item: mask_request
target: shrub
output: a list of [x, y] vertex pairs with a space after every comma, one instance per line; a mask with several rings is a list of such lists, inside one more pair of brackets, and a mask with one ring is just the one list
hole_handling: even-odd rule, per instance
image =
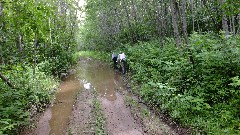
[[16, 89], [11, 89], [4, 83], [0, 80], [0, 113], [1, 111], [0, 118], [0, 134], [16, 134], [18, 127], [30, 124], [30, 117], [37, 112], [41, 111], [47, 105], [48, 105], [53, 95], [54, 91], [57, 86], [57, 84], [54, 78], [45, 75], [44, 72], [39, 71], [37, 66], [35, 70], [35, 74], [33, 73], [33, 69], [28, 66], [14, 66], [11, 71], [8, 72], [8, 77], [15, 86]]
[[164, 111], [168, 112], [171, 116], [184, 125], [194, 126], [197, 130], [199, 128], [210, 134], [238, 134], [240, 131], [240, 114], [239, 107], [240, 97], [239, 88], [240, 60], [240, 40], [239, 36], [234, 37], [230, 36], [223, 36], [217, 37], [210, 34], [201, 35], [194, 32], [190, 37], [190, 50], [194, 63], [189, 62], [189, 55], [184, 48], [175, 48], [173, 39], [166, 39], [164, 47], [160, 48], [160, 43], [156, 40], [139, 43], [133, 46], [127, 45], [123, 48], [127, 55], [128, 61], [132, 75], [132, 79], [135, 85], [139, 85], [139, 90], [137, 92], [147, 103], [156, 108], [160, 108]]

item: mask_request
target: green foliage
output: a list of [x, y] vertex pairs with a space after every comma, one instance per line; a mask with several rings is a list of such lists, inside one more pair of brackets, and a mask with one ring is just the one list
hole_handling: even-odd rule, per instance
[[[1, 3], [2, 12], [1, 10], [0, 20], [1, 32], [0, 37], [1, 49], [0, 47], [1, 54], [0, 52], [1, 57], [0, 62], [6, 64], [31, 63], [35, 63], [35, 64], [48, 61], [52, 65], [45, 65], [51, 69], [49, 72], [56, 74], [63, 72], [72, 64], [72, 54], [75, 50], [76, 47], [75, 34], [78, 29], [77, 24], [76, 14], [75, 13], [77, 9], [71, 0], [67, 0], [60, 5], [58, 0], [54, 0], [50, 2], [45, 0], [37, 2], [33, 0], [22, 0], [15, 2], [5, 1]], [[64, 12], [62, 8], [66, 8], [66, 11]], [[61, 8], [62, 12], [59, 12], [59, 8]], [[65, 5], [69, 5], [65, 7], [61, 7]], [[69, 14], [65, 13], [69, 12]]]
[[14, 70], [9, 71], [8, 76], [11, 81], [17, 89], [12, 89], [7, 86], [4, 82], [0, 81], [1, 90], [0, 91], [0, 120], [1, 124], [0, 125], [0, 133], [5, 134], [13, 134], [17, 132], [17, 127], [30, 124], [30, 117], [31, 117], [38, 112], [42, 111], [49, 103], [52, 98], [55, 89], [56, 89], [57, 85], [56, 81], [51, 77], [44, 75], [46, 73], [39, 71], [37, 67], [34, 75], [32, 67], [25, 66], [24, 68], [20, 66], [13, 67]]
[[[81, 32], [81, 36], [80, 40], [81, 45], [80, 49], [101, 50], [109, 51], [118, 48], [121, 44], [134, 43], [141, 41], [149, 41], [155, 38], [162, 39], [166, 37], [173, 37], [172, 16], [171, 10], [169, 10], [171, 1], [163, 0], [165, 1], [135, 0], [114, 0], [110, 1], [104, 0], [99, 1], [93, 0], [86, 0], [85, 11], [86, 15]], [[177, 21], [179, 32], [179, 34], [183, 36], [183, 28], [181, 27], [183, 22], [183, 17], [186, 18], [187, 33], [202, 32], [212, 32], [219, 33], [223, 28], [222, 21], [225, 15], [225, 19], [228, 23], [228, 31], [233, 34], [239, 34], [239, 23], [238, 18], [240, 5], [238, 0], [226, 0], [222, 1], [210, 0], [197, 0], [193, 1], [176, 1], [175, 6], [177, 14]], [[183, 16], [182, 9], [183, 2], [185, 6], [184, 12], [185, 16]]]
[[58, 75], [63, 72], [65, 72], [73, 63], [73, 53], [75, 52], [76, 48], [75, 34], [78, 29], [77, 23], [77, 6], [74, 1], [70, 0], [63, 1], [57, 0], [9, 0], [0, 0], [0, 7], [0, 70], [10, 81], [14, 85], [14, 89], [7, 86], [3, 80], [0, 80], [0, 134], [16, 134], [19, 127], [29, 124], [30, 120], [35, 113], [42, 110], [50, 101], [56, 87], [56, 80], [50, 75]]
[[105, 125], [105, 119], [103, 113], [101, 112], [100, 103], [96, 98], [94, 101], [93, 99], [93, 104], [94, 108], [93, 111], [93, 115], [95, 118], [95, 122], [94, 120], [95, 126], [94, 133], [98, 135], [104, 135], [106, 134], [104, 129]]
[[239, 36], [234, 37], [230, 36], [223, 36], [217, 37], [210, 34], [202, 35], [195, 33], [190, 36], [190, 51], [191, 51], [194, 63], [189, 62], [189, 54], [185, 52], [185, 48], [178, 49], [174, 47], [174, 41], [170, 39], [165, 39], [165, 46], [161, 48], [158, 41], [143, 42], [132, 46], [126, 45], [124, 51], [128, 57], [128, 61], [132, 75], [132, 79], [135, 85], [140, 85], [135, 91], [145, 101], [155, 109], [167, 112], [176, 120], [184, 125], [189, 125], [202, 130], [207, 133], [212, 134], [240, 134], [239, 102], [240, 103], [239, 83], [240, 65]]
[[98, 59], [104, 61], [109, 61], [111, 57], [110, 55], [112, 54], [107, 54], [106, 52], [102, 52], [90, 51], [80, 51], [76, 53], [73, 55], [73, 58], [76, 63], [77, 62], [80, 56], [81, 57], [90, 57], [96, 59]]

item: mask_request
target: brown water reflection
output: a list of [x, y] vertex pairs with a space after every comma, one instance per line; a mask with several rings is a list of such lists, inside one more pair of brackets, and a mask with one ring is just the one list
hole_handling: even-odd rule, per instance
[[76, 79], [74, 75], [72, 75], [65, 80], [67, 81], [62, 82], [60, 86], [59, 90], [56, 95], [56, 103], [52, 108], [51, 106], [52, 117], [50, 121], [49, 120], [51, 130], [50, 133], [51, 134], [60, 135], [65, 133], [69, 118], [69, 114], [70, 115], [72, 111], [72, 107], [74, 103], [76, 92], [82, 88], [78, 80], [79, 79]]
[[37, 129], [30, 134], [33, 135], [59, 135], [66, 134], [68, 124], [75, 98], [77, 92], [81, 90], [85, 90], [83, 86], [85, 82], [86, 83], [91, 83], [92, 89], [94, 89], [98, 92], [100, 96], [108, 100], [109, 101], [113, 101], [117, 99], [116, 93], [116, 89], [120, 89], [123, 85], [120, 78], [120, 75], [112, 70], [108, 64], [99, 61], [88, 59], [82, 59], [75, 68], [74, 74], [70, 75], [65, 81], [61, 82], [58, 92], [56, 94], [56, 100], [55, 104], [51, 107], [47, 109], [37, 125]]
[[106, 98], [107, 100], [112, 101], [116, 100], [117, 96], [116, 95], [116, 89], [121, 85], [122, 85], [120, 77], [120, 75], [112, 70], [109, 65], [105, 64], [107, 63], [102, 63], [99, 61], [88, 61], [88, 62], [79, 66], [77, 71], [83, 72], [81, 73], [77, 73], [79, 79], [85, 79], [82, 81], [88, 82], [92, 84], [93, 88], [95, 88], [99, 95]]

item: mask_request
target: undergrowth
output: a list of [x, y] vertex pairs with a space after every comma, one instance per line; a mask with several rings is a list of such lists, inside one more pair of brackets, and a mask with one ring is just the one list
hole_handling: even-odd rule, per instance
[[[57, 81], [53, 77], [44, 74], [38, 66], [35, 69], [35, 74], [31, 67], [26, 65], [22, 66], [17, 65], [11, 67], [11, 70], [5, 70], [5, 74], [14, 86], [16, 88], [12, 88], [8, 86], [2, 81], [0, 79], [0, 134], [15, 134], [19, 132], [19, 127], [31, 124], [31, 119], [37, 112], [41, 112], [50, 102], [58, 85]], [[3, 66], [0, 68], [4, 68]]]
[[87, 51], [80, 51], [76, 53], [73, 55], [73, 58], [76, 63], [80, 57], [88, 57], [96, 59], [103, 61], [107, 61], [111, 60], [110, 57], [111, 59], [111, 54], [107, 54], [106, 52], [101, 52]]
[[92, 108], [91, 112], [90, 117], [91, 124], [89, 125], [91, 130], [94, 130], [90, 132], [94, 133], [92, 134], [102, 135], [106, 135], [105, 129], [106, 121], [105, 117], [101, 109], [101, 105], [99, 99], [97, 99], [97, 95], [98, 96], [96, 91], [95, 90], [93, 91], [94, 99], [92, 101]]
[[148, 107], [140, 103], [139, 102], [138, 100], [133, 98], [133, 97], [126, 96], [124, 99], [124, 101], [128, 107], [129, 107], [131, 112], [134, 117], [135, 120], [137, 120], [137, 122], [142, 124], [143, 125], [143, 129], [145, 133], [150, 135], [165, 134], [169, 134], [173, 135], [176, 134], [175, 131], [161, 121], [160, 122], [160, 118], [150, 111]]
[[95, 99], [93, 101], [93, 114], [92, 114], [94, 117], [95, 118], [94, 121], [95, 126], [94, 127], [94, 134], [100, 135], [104, 135], [106, 134], [105, 131], [105, 120], [104, 116], [100, 107], [100, 103], [99, 100]]
[[[172, 39], [166, 39], [163, 48], [158, 41], [142, 42], [133, 46], [127, 45], [123, 48], [121, 48], [127, 56], [130, 71], [132, 75], [133, 87], [135, 86], [135, 92], [146, 102], [156, 109], [166, 112], [177, 121], [183, 125], [192, 127], [205, 133], [217, 135], [233, 134], [240, 134], [240, 83], [239, 75], [240, 75], [240, 36], [222, 36], [218, 37], [208, 34], [202, 35], [195, 33], [190, 36], [189, 43], [189, 49], [184, 49], [187, 47], [176, 48]], [[193, 61], [188, 60], [192, 58]]]

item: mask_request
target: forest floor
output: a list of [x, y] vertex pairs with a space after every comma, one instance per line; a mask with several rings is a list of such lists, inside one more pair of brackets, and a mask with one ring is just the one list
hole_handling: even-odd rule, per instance
[[[76, 94], [67, 94], [68, 96], [64, 98], [70, 97], [74, 100], [69, 101], [56, 95], [57, 104], [49, 109], [47, 109], [40, 119], [34, 130], [28, 135], [44, 135], [48, 134], [55, 135], [61, 134], [72, 135], [92, 135], [96, 134], [119, 135], [169, 135], [188, 134], [186, 129], [180, 127], [172, 121], [158, 115], [141, 102], [131, 93], [129, 88], [123, 80], [123, 77], [117, 72], [112, 70], [109, 65], [89, 58], [82, 58], [80, 60], [73, 77], [69, 80], [66, 80], [64, 85], [60, 86], [62, 95], [66, 95], [71, 88], [70, 87], [77, 90]], [[83, 88], [87, 83], [91, 83], [91, 88]], [[57, 105], [60, 105], [60, 110], [53, 107]], [[70, 106], [71, 111], [67, 111], [69, 110], [67, 106]], [[69, 103], [64, 105], [67, 101]], [[67, 88], [67, 91], [63, 90]]]

